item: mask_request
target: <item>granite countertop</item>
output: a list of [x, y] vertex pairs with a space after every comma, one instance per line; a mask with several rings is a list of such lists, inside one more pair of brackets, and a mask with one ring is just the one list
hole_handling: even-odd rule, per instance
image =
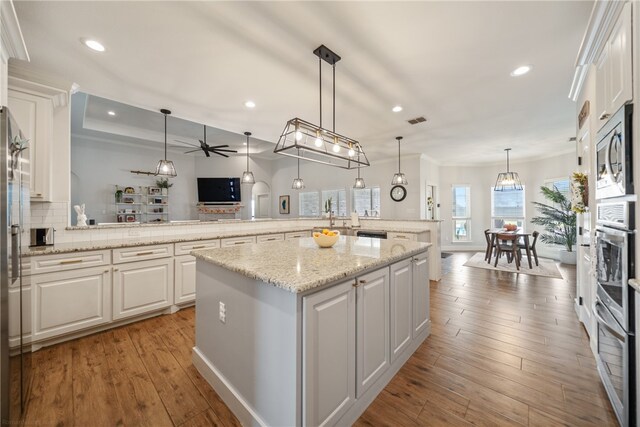
[[234, 247], [195, 251], [190, 253], [199, 259], [264, 282], [293, 293], [299, 293], [346, 278], [373, 267], [386, 265], [425, 251], [432, 244], [411, 241], [389, 240], [345, 236], [341, 236], [336, 244], [331, 248], [319, 248], [311, 237], [287, 241], [272, 242]]
[[208, 240], [223, 238], [229, 238], [259, 235], [278, 234], [294, 232], [306, 231], [310, 232], [313, 227], [294, 227], [285, 229], [235, 232], [234, 231], [213, 233], [206, 234], [200, 233], [196, 234], [194, 233], [161, 237], [161, 236], [132, 239], [120, 239], [66, 243], [55, 244], [54, 246], [49, 246], [31, 247], [23, 249], [22, 256], [25, 257], [87, 251], [96, 250], [101, 250], [150, 245], [174, 243], [193, 241]]
[[640, 292], [640, 283], [635, 279], [630, 279], [628, 282], [628, 283], [636, 292]]

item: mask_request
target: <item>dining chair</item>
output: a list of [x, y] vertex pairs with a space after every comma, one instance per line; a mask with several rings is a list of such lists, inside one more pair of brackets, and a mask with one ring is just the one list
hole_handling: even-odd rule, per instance
[[490, 229], [486, 229], [484, 232], [485, 234], [486, 244], [485, 257], [485, 261], [490, 261], [493, 253], [493, 250], [496, 246], [494, 241], [493, 245], [491, 241], [491, 237]]
[[497, 267], [498, 261], [502, 254], [506, 253], [508, 262], [515, 261], [516, 267], [518, 271], [520, 267], [520, 259], [518, 255], [520, 250], [517, 243], [518, 236], [515, 234], [499, 234], [495, 237], [497, 238], [496, 251], [497, 249], [495, 262], [494, 267]]
[[[537, 230], [532, 233], [533, 241], [530, 243], [529, 250], [533, 253], [536, 266], [539, 266], [539, 263], [536, 248], [536, 244], [539, 233]], [[518, 253], [520, 257], [522, 256], [521, 251], [527, 249], [526, 244], [523, 242], [518, 241], [517, 246], [518, 244]]]

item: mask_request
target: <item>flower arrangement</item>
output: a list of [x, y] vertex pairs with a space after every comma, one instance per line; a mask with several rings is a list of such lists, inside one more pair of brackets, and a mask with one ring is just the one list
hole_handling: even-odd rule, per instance
[[573, 172], [571, 179], [571, 187], [572, 199], [571, 203], [573, 211], [577, 213], [583, 213], [587, 212], [588, 208], [588, 178], [586, 174], [579, 172]]

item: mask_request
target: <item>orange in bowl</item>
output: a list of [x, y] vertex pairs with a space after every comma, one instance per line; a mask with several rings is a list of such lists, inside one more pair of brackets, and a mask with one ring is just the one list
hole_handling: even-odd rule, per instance
[[319, 247], [323, 248], [327, 248], [331, 247], [339, 240], [340, 232], [336, 230], [331, 230], [325, 229], [321, 232], [313, 232], [313, 238], [316, 243]]
[[517, 229], [517, 225], [513, 224], [508, 224], [504, 225], [505, 230], [510, 231], [516, 231]]

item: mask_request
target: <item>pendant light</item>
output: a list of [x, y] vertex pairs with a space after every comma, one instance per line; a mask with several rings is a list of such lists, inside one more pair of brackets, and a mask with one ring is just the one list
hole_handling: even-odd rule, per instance
[[173, 162], [167, 159], [167, 115], [171, 115], [171, 111], [166, 109], [161, 109], [160, 111], [164, 116], [164, 159], [160, 160], [157, 165], [155, 175], [171, 177], [177, 176], [176, 170]]
[[355, 180], [355, 182], [353, 188], [356, 189], [362, 189], [366, 188], [364, 179], [360, 177], [360, 165], [358, 165], [357, 170], [357, 177]]
[[398, 172], [394, 174], [391, 184], [394, 185], [408, 185], [408, 182], [404, 173], [401, 172], [400, 155], [400, 143], [403, 138], [402, 136], [395, 137], [398, 142]]
[[292, 189], [296, 190], [300, 190], [305, 188], [304, 182], [302, 178], [300, 178], [300, 157], [298, 157], [297, 160], [297, 176], [298, 177], [293, 180]]
[[242, 183], [245, 184], [255, 184], [255, 179], [253, 173], [250, 171], [249, 166], [249, 137], [251, 134], [251, 132], [243, 132], [246, 137], [246, 155], [247, 167], [246, 171], [243, 172], [242, 179]]
[[499, 173], [494, 187], [494, 191], [522, 191], [523, 189], [519, 176], [517, 172], [511, 172], [509, 169], [509, 152], [512, 148], [508, 148], [504, 150], [507, 154], [507, 168], [506, 172]]
[[[342, 168], [347, 169], [353, 169], [360, 166], [370, 166], [369, 162], [359, 142], [351, 138], [336, 133], [335, 124], [335, 75], [336, 63], [341, 60], [340, 56], [322, 44], [312, 52], [318, 57], [319, 69], [319, 126], [296, 117], [287, 122], [275, 148], [274, 153], [301, 158], [305, 160]], [[323, 127], [322, 88], [322, 60], [332, 66], [333, 78], [333, 123], [332, 130]]]

